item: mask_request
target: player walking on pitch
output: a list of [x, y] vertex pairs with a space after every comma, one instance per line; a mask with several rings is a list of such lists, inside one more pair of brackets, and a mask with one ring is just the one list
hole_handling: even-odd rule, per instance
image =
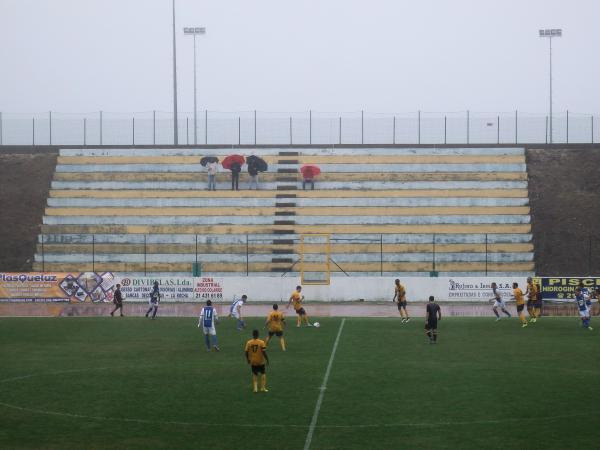
[[234, 299], [234, 300], [230, 308], [230, 313], [229, 315], [237, 320], [236, 328], [239, 332], [246, 327], [245, 323], [242, 316], [242, 307], [247, 300], [247, 295], [243, 294], [241, 299]]
[[498, 312], [499, 307], [506, 316], [511, 317], [511, 313], [507, 311], [506, 305], [497, 289], [497, 284], [492, 281], [491, 286], [494, 297], [489, 301], [493, 301], [493, 311], [496, 317], [496, 321], [502, 320]]
[[575, 301], [578, 308], [583, 327], [589, 330], [594, 330], [590, 325], [590, 313], [586, 303], [587, 303], [586, 299], [581, 288], [577, 287], [575, 291]]
[[268, 336], [266, 339], [267, 346], [273, 335], [277, 336], [279, 339], [282, 351], [286, 351], [285, 340], [283, 336], [283, 329], [285, 324], [285, 320], [284, 316], [282, 312], [278, 311], [278, 305], [274, 303], [273, 308], [266, 320], [265, 326], [267, 327], [268, 331]]
[[408, 315], [406, 307], [407, 305], [406, 295], [406, 291], [403, 285], [401, 284], [399, 279], [395, 279], [395, 293], [392, 301], [395, 302], [397, 298], [397, 305], [399, 313], [401, 317], [401, 322], [406, 323], [410, 321], [410, 317]]
[[426, 333], [429, 338], [430, 345], [437, 343], [437, 327], [438, 321], [442, 318], [440, 306], [435, 302], [434, 296], [429, 296], [429, 302], [426, 307], [425, 328]]
[[534, 323], [537, 321], [538, 313], [538, 308], [536, 308], [538, 297], [538, 287], [534, 283], [532, 278], [528, 276], [527, 281], [527, 286], [526, 290], [525, 295], [527, 295], [527, 310], [530, 316], [530, 323]]
[[145, 315], [147, 318], [152, 311], [152, 320], [154, 320], [156, 315], [161, 296], [159, 288], [159, 284], [156, 280], [153, 285], [153, 289], [150, 295], [149, 308]]
[[114, 317], [114, 313], [118, 310], [120, 310], [120, 316], [123, 317], [123, 297], [120, 289], [121, 285], [120, 284], [116, 284], [116, 289], [113, 295], [113, 302], [115, 306], [115, 308], [111, 311], [110, 315]]
[[261, 385], [260, 392], [268, 392], [266, 385], [266, 372], [265, 365], [268, 365], [269, 361], [266, 351], [266, 345], [264, 341], [259, 338], [259, 331], [255, 329], [252, 333], [253, 338], [247, 341], [245, 348], [245, 354], [247, 362], [251, 367], [252, 374], [253, 390], [254, 394], [258, 392], [258, 375], [261, 374]]
[[216, 325], [218, 322], [218, 316], [216, 310], [212, 305], [211, 300], [207, 300], [206, 305], [201, 310], [199, 317], [198, 328], [202, 327], [208, 353], [211, 349], [210, 335], [212, 338], [212, 344], [215, 351], [220, 351], [218, 344], [216, 332]]
[[513, 295], [512, 299], [516, 301], [517, 312], [522, 325], [522, 327], [527, 327], [528, 324], [523, 311], [525, 307], [524, 295], [522, 291], [518, 286], [518, 283], [514, 282], [513, 285]]
[[297, 327], [301, 326], [302, 321], [304, 321], [308, 327], [312, 326], [310, 323], [306, 312], [302, 305], [304, 298], [305, 297], [301, 294], [302, 286], [297, 286], [295, 291], [291, 295], [288, 303], [287, 308], [293, 303], [294, 309], [297, 315]]

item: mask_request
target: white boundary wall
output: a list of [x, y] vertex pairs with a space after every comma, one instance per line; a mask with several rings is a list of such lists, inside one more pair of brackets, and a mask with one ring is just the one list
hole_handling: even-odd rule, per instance
[[[152, 278], [122, 275], [116, 274], [114, 282], [122, 285], [122, 291], [127, 302], [147, 302], [155, 279], [159, 282], [163, 302], [203, 302], [210, 299], [216, 302], [230, 302], [234, 296], [248, 295], [249, 301], [272, 302], [287, 301], [291, 293], [300, 282], [300, 278], [252, 277], [189, 277], [183, 278], [171, 277]], [[496, 282], [503, 297], [508, 300], [512, 294], [512, 283], [516, 281], [525, 293], [526, 278], [522, 277], [509, 278], [503, 277], [441, 277], [437, 278], [415, 277], [401, 278], [401, 283], [406, 287], [408, 301], [426, 301], [431, 294], [440, 301], [481, 302], [492, 298], [490, 283]], [[331, 285], [303, 285], [303, 292], [307, 301], [330, 302], [361, 301], [389, 301], [393, 298], [395, 277], [336, 277], [331, 279]]]

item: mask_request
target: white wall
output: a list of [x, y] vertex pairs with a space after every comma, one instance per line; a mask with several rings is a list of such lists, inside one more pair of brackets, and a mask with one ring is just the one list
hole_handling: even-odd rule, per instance
[[[300, 282], [300, 278], [256, 277], [226, 277], [222, 278], [204, 277], [172, 278], [156, 278], [160, 284], [164, 302], [203, 302], [209, 299], [216, 301], [231, 301], [234, 296], [248, 295], [249, 301], [285, 301]], [[400, 278], [402, 283], [406, 288], [408, 301], [426, 301], [431, 294], [438, 300], [447, 301], [488, 301], [492, 296], [490, 287], [491, 282], [496, 282], [502, 295], [508, 299], [512, 293], [512, 283], [516, 281], [525, 292], [526, 278], [458, 277], [427, 278], [423, 277]], [[302, 286], [306, 301], [338, 302], [351, 301], [390, 301], [394, 294], [394, 277], [353, 277], [345, 278], [337, 277], [331, 279], [331, 285], [310, 285]], [[114, 282], [122, 284], [122, 291], [128, 301], [147, 301], [155, 278], [133, 277], [117, 274]]]

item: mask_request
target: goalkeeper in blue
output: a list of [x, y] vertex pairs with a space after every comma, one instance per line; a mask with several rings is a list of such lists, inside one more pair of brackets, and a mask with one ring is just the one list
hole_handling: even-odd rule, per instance
[[575, 291], [575, 301], [578, 308], [580, 317], [582, 321], [582, 326], [590, 330], [594, 330], [590, 325], [590, 312], [586, 303], [587, 301], [586, 297], [582, 294], [582, 289], [578, 287]]
[[202, 309], [199, 317], [198, 328], [202, 327], [207, 351], [210, 352], [211, 348], [211, 337], [212, 339], [212, 346], [216, 352], [219, 350], [216, 332], [216, 325], [218, 322], [218, 316], [216, 310], [212, 305], [212, 301], [208, 300]]

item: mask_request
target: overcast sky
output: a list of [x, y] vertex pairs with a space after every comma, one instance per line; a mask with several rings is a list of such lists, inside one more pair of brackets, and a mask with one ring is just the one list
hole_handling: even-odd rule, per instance
[[[548, 107], [548, 40], [538, 38], [538, 28], [563, 27], [563, 38], [553, 40], [555, 111], [600, 113], [600, 0], [588, 0], [177, 0], [177, 60], [180, 112], [193, 110], [193, 89], [192, 38], [183, 35], [183, 26], [205, 26], [208, 33], [198, 39], [198, 108], [213, 111], [355, 111], [363, 109], [372, 112], [443, 111], [511, 111], [546, 112]], [[172, 110], [172, 43], [171, 0], [0, 0], [0, 112], [40, 112], [50, 110], [64, 112]]]

